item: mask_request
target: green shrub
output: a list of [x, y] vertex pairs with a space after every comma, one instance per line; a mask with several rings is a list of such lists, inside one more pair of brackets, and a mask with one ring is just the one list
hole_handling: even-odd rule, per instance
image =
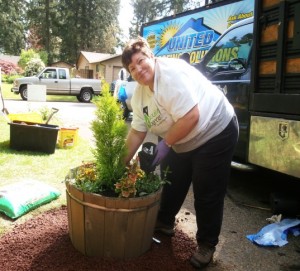
[[27, 64], [25, 68], [25, 76], [33, 76], [37, 74], [44, 68], [45, 68], [45, 65], [40, 58], [32, 58]]
[[17, 78], [23, 77], [20, 75], [10, 75], [12, 76], [8, 75], [6, 77], [6, 81], [5, 82], [9, 84], [13, 84], [14, 80]]
[[114, 191], [115, 187], [114, 185], [123, 175], [125, 168], [125, 159], [127, 152], [127, 148], [125, 143], [127, 134], [127, 126], [124, 120], [122, 111], [116, 99], [109, 93], [109, 84], [104, 82], [102, 85], [102, 96], [94, 100], [96, 107], [96, 118], [92, 123], [92, 129], [95, 139], [96, 147], [93, 151], [95, 159], [97, 175], [99, 179], [98, 181], [102, 190]]

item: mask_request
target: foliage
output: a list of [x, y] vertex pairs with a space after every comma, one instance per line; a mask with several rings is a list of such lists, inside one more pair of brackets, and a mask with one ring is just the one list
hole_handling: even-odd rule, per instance
[[4, 75], [6, 74], [2, 75], [2, 82], [9, 84], [13, 84], [14, 80], [18, 78], [19, 78], [24, 76], [18, 75]]
[[3, 73], [7, 75], [15, 75], [19, 73], [21, 73], [22, 70], [17, 66], [13, 63], [8, 61], [2, 60], [0, 60], [1, 73]]
[[46, 66], [48, 62], [48, 54], [45, 50], [41, 50], [39, 51], [38, 52], [39, 56], [42, 61]]
[[141, 170], [136, 160], [131, 164], [131, 165], [127, 166], [125, 171], [123, 175], [120, 179], [115, 185], [115, 190], [119, 195], [121, 197], [126, 197], [126, 198], [135, 196], [137, 192], [136, 185], [137, 182], [145, 177], [145, 171]]
[[126, 167], [126, 169], [122, 177], [115, 185], [115, 190], [119, 195], [119, 197], [123, 197], [125, 198], [139, 196], [144, 196], [152, 193], [159, 190], [164, 184], [168, 183], [165, 177], [166, 173], [164, 173], [164, 177], [160, 179], [160, 176], [155, 173], [151, 172], [147, 174], [141, 169], [139, 164], [138, 158], [134, 159], [130, 165]]
[[124, 162], [127, 151], [125, 143], [127, 132], [127, 126], [125, 121], [123, 118], [123, 113], [116, 99], [109, 93], [109, 85], [105, 81], [102, 85], [102, 96], [94, 101], [96, 108], [96, 118], [92, 123], [92, 129], [95, 140], [96, 146], [93, 153], [95, 158], [97, 176], [100, 189], [114, 191], [114, 185], [116, 181], [118, 181], [123, 174], [125, 167], [125, 162]]
[[26, 1], [20, 0], [0, 0], [0, 11], [1, 9], [0, 16], [0, 53], [12, 55], [20, 55], [21, 49], [25, 47], [26, 20], [24, 20], [26, 13]]
[[41, 59], [39, 58], [33, 58], [28, 62], [26, 67], [25, 68], [25, 76], [33, 76], [40, 72], [45, 66]]
[[[32, 0], [28, 1], [18, 0], [0, 0], [0, 27], [0, 52], [13, 55], [19, 55], [22, 49], [29, 48], [38, 52], [43, 51], [47, 52], [47, 59], [45, 59], [42, 52], [40, 56], [45, 64], [52, 63], [56, 61], [65, 61], [74, 64], [80, 51], [93, 51], [103, 53], [115, 53], [115, 49], [120, 43], [120, 35], [121, 31], [118, 22], [118, 16], [120, 12], [120, 0], [102, 1], [104, 0], [92, 1], [64, 0]], [[184, 11], [190, 8], [194, 8], [214, 1], [202, 0], [145, 0], [133, 1], [130, 2], [134, 9], [134, 17], [130, 31], [131, 37], [138, 35], [140, 31], [141, 24], [165, 16]], [[26, 63], [20, 67], [25, 68]]]
[[84, 192], [95, 192], [99, 189], [99, 185], [97, 181], [96, 168], [96, 164], [94, 163], [87, 163], [83, 162], [83, 164], [77, 168], [76, 176], [76, 180], [75, 184], [77, 188]]
[[45, 50], [48, 54], [49, 64], [58, 60], [75, 63], [78, 55], [81, 50], [88, 51], [95, 51], [105, 53], [114, 53], [114, 47], [116, 47], [116, 34], [119, 30], [117, 28], [117, 17], [120, 5], [120, 0], [102, 1], [52, 0], [54, 1], [32, 0], [28, 2], [28, 11], [27, 13], [32, 45]]
[[122, 110], [118, 102], [109, 92], [109, 85], [106, 83], [102, 83], [102, 96], [95, 101], [96, 107], [96, 118], [92, 123], [92, 130], [94, 135], [96, 147], [93, 151], [95, 162], [89, 163], [84, 163], [78, 167], [75, 176], [75, 186], [79, 189], [85, 192], [99, 193], [106, 196], [134, 197], [146, 195], [158, 190], [166, 181], [162, 179], [157, 175], [153, 173], [147, 175], [140, 167], [137, 159], [132, 161], [130, 165], [126, 166], [124, 161], [128, 150], [126, 146], [127, 125], [124, 119]]
[[[152, 172], [147, 174], [140, 168], [138, 158], [132, 161], [132, 163], [125, 168], [123, 175], [114, 185], [116, 194], [120, 197], [127, 198], [134, 197], [138, 197], [147, 195], [159, 190], [164, 184], [169, 183], [165, 178], [166, 174], [165, 172], [162, 179], [158, 174]], [[99, 184], [97, 175], [96, 171], [97, 169], [95, 163], [84, 163], [76, 169], [75, 180], [75, 184], [77, 188], [84, 192], [90, 192], [94, 193], [99, 191], [106, 195], [108, 191], [103, 191], [99, 190]], [[109, 194], [114, 196], [111, 190]]]
[[18, 65], [24, 69], [25, 69], [27, 65], [30, 60], [36, 58], [40, 58], [38, 54], [35, 50], [31, 49], [27, 50], [21, 50], [21, 53], [20, 58], [18, 64]]
[[44, 106], [39, 109], [39, 113], [41, 116], [43, 121], [46, 121], [48, 119], [52, 112], [52, 109], [47, 106]]

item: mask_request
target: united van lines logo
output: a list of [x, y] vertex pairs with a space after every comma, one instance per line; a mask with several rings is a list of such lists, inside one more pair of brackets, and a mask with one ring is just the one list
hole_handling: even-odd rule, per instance
[[281, 139], [284, 140], [288, 138], [289, 136], [289, 124], [286, 122], [279, 122], [278, 127], [278, 133]]

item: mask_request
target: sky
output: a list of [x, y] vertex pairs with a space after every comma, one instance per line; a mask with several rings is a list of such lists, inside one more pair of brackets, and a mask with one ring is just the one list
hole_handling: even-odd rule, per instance
[[133, 9], [131, 5], [130, 4], [130, 0], [121, 0], [121, 4], [120, 13], [118, 17], [119, 22], [120, 26], [124, 33], [125, 38], [126, 40], [129, 39], [129, 33], [130, 21], [132, 20], [133, 16]]

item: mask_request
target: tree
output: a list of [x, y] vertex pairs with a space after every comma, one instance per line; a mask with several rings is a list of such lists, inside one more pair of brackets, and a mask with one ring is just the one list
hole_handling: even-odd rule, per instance
[[59, 36], [59, 23], [57, 10], [59, 10], [60, 0], [29, 0], [28, 3], [28, 9], [27, 14], [28, 24], [30, 32], [31, 41], [35, 40], [35, 49], [44, 50], [48, 53], [49, 62], [53, 62], [56, 57], [54, 47], [55, 42]]
[[30, 50], [22, 50], [21, 53], [20, 58], [18, 64], [22, 69], [25, 69], [26, 66], [29, 61], [34, 58], [39, 58], [38, 54], [32, 49], [28, 49]]
[[105, 0], [89, 1], [63, 0], [61, 5], [60, 20], [62, 23], [61, 28], [63, 36], [61, 36], [62, 40], [61, 53], [60, 52], [61, 59], [68, 58], [70, 62], [75, 62], [80, 51], [95, 51], [103, 53], [114, 53], [114, 49], [118, 43], [117, 34], [120, 30], [118, 26], [117, 17], [120, 5], [120, 0], [103, 1]]
[[22, 0], [0, 0], [0, 11], [1, 9], [0, 18], [0, 52], [7, 54], [15, 55], [19, 55], [22, 48], [25, 48], [25, 35], [26, 23], [25, 19], [26, 2]]

